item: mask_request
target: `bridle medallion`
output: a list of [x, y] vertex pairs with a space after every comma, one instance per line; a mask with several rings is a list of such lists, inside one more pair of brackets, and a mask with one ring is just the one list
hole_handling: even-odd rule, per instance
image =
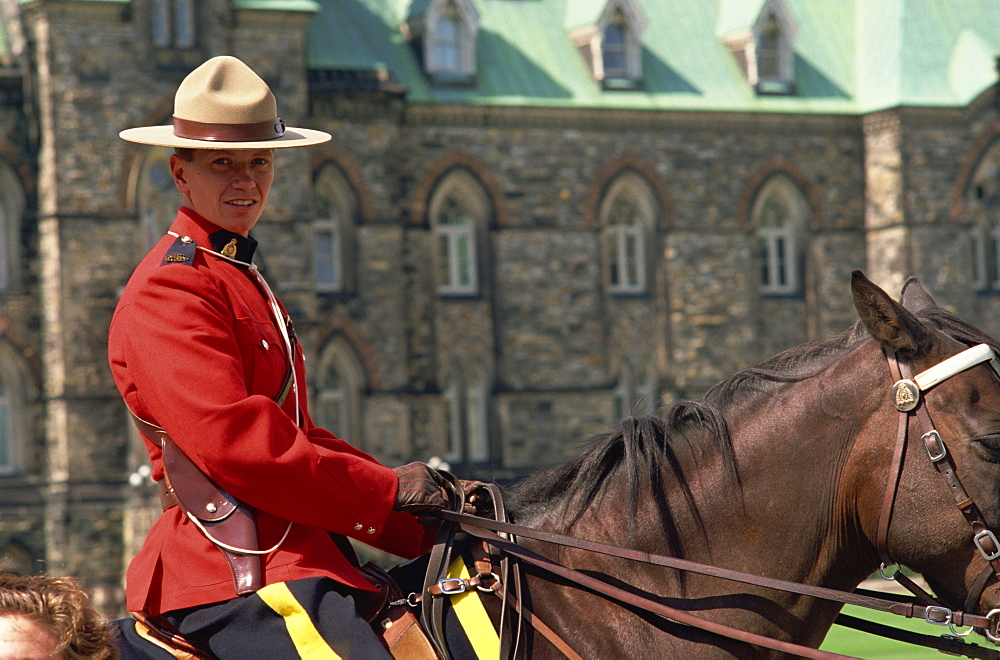
[[907, 379], [903, 379], [896, 382], [892, 387], [892, 393], [893, 403], [900, 412], [908, 412], [916, 408], [920, 401], [920, 388], [913, 380]]

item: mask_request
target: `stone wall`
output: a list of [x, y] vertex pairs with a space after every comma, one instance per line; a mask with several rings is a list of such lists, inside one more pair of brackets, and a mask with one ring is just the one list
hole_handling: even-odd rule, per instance
[[[888, 111], [864, 118], [409, 105], [394, 96], [310, 93], [303, 58], [306, 14], [234, 9], [222, 0], [197, 3], [201, 41], [195, 50], [170, 54], [150, 47], [146, 2], [36, 2], [25, 5], [26, 34], [32, 54], [30, 118], [15, 104], [0, 109], [0, 151], [25, 178], [30, 208], [25, 220], [23, 291], [0, 298], [0, 342], [24, 359], [30, 436], [24, 474], [0, 480], [0, 549], [13, 542], [51, 571], [78, 574], [108, 612], [121, 612], [124, 567], [158, 512], [151, 483], [127, 480], [145, 459], [141, 443], [130, 429], [106, 365], [106, 330], [121, 287], [143, 253], [132, 188], [144, 149], [117, 139], [119, 129], [167, 121], [175, 88], [186, 72], [209, 56], [228, 52], [246, 60], [274, 87], [285, 121], [330, 131], [333, 142], [313, 149], [284, 151], [267, 215], [254, 234], [261, 243], [260, 265], [291, 311], [311, 368], [331, 337], [343, 337], [356, 352], [364, 374], [358, 444], [391, 465], [438, 456], [445, 452], [449, 411], [442, 395], [449, 370], [456, 367], [488, 379], [490, 464], [457, 467], [460, 475], [509, 480], [579, 455], [590, 438], [616, 422], [615, 392], [624, 373], [664, 402], [701, 395], [713, 383], [786, 347], [840, 331], [856, 320], [849, 295], [850, 270], [861, 267], [896, 296], [905, 274], [919, 274], [941, 301], [997, 333], [998, 298], [971, 294], [961, 214], [955, 215], [955, 190], [969, 162], [998, 123], [997, 108], [985, 97], [964, 111]], [[465, 167], [482, 184], [494, 213], [484, 229], [481, 294], [473, 297], [441, 297], [436, 292], [427, 204], [435, 183], [451, 167]], [[794, 179], [812, 207], [802, 291], [787, 297], [762, 297], [749, 212], [759, 185], [777, 171]], [[640, 172], [656, 195], [659, 215], [647, 238], [650, 288], [641, 295], [620, 296], [606, 290], [597, 217], [602, 192], [616, 172]], [[345, 294], [319, 294], [312, 288], [311, 176], [324, 161], [337, 163], [359, 196], [353, 288]], [[18, 138], [25, 124], [38, 126], [37, 144]]]

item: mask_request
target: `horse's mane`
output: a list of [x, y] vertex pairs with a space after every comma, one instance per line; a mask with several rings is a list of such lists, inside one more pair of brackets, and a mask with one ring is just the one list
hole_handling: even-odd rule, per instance
[[[738, 495], [742, 492], [730, 438], [723, 413], [732, 406], [781, 383], [794, 383], [815, 375], [844, 353], [871, 337], [863, 325], [859, 322], [834, 337], [796, 346], [736, 374], [710, 388], [703, 400], [680, 401], [665, 409], [660, 416], [634, 416], [623, 419], [619, 426], [598, 436], [589, 450], [569, 462], [547, 469], [519, 482], [508, 492], [508, 506], [514, 517], [524, 520], [540, 515], [557, 515], [567, 527], [578, 521], [590, 504], [602, 495], [613, 474], [621, 472], [625, 479], [628, 501], [620, 503], [631, 513], [629, 520], [634, 522], [639, 505], [647, 494], [654, 498], [671, 548], [677, 550], [678, 534], [673, 525], [663, 482], [664, 468], [668, 468], [678, 484], [689, 509], [697, 520], [698, 512], [675, 447], [680, 438], [692, 442], [715, 441], [727, 477]], [[925, 324], [966, 345], [986, 343], [1000, 351], [995, 340], [942, 308], [934, 306], [919, 311], [917, 315]]]

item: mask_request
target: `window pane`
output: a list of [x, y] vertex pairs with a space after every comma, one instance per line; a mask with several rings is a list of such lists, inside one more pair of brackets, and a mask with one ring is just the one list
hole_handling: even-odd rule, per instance
[[467, 419], [469, 451], [469, 460], [476, 462], [483, 462], [489, 460], [489, 452], [487, 432], [485, 395], [480, 387], [472, 387], [468, 393]]
[[607, 238], [606, 255], [609, 271], [609, 284], [612, 289], [619, 289], [623, 282], [622, 273], [623, 266], [620, 259], [619, 236], [618, 232], [609, 232]]
[[318, 287], [325, 289], [334, 288], [339, 284], [337, 275], [338, 271], [336, 264], [337, 258], [336, 242], [333, 231], [329, 228], [319, 229], [315, 232], [315, 255], [316, 283]]
[[453, 283], [460, 288], [467, 288], [471, 283], [471, 262], [470, 237], [466, 234], [455, 235], [455, 260], [456, 258], [455, 271], [456, 281]]
[[160, 47], [164, 47], [169, 46], [171, 42], [170, 25], [170, 11], [168, 0], [152, 0], [150, 9], [151, 11], [151, 24], [152, 40], [155, 46]]
[[322, 371], [319, 396], [320, 404], [319, 416], [320, 426], [330, 431], [340, 438], [347, 432], [344, 406], [345, 400], [345, 394], [339, 371], [331, 359]]
[[461, 70], [461, 27], [457, 17], [445, 15], [438, 18], [435, 25], [434, 38], [434, 49], [432, 55], [433, 70], [457, 72]]
[[448, 234], [440, 233], [437, 239], [438, 249], [438, 261], [437, 266], [438, 276], [437, 280], [440, 286], [444, 287], [448, 287], [452, 284], [451, 269], [452, 256], [450, 246], [450, 238]]
[[626, 283], [629, 287], [634, 288], [639, 284], [639, 251], [638, 240], [636, 236], [632, 234], [623, 234], [622, 239], [624, 243], [625, 251], [625, 277]]
[[772, 252], [770, 239], [763, 235], [759, 240], [758, 246], [761, 271], [761, 280], [764, 287], [767, 288], [771, 287], [775, 284], [771, 269]]
[[613, 24], [606, 27], [604, 32], [603, 53], [603, 64], [605, 75], [623, 77], [627, 75], [626, 38], [625, 29], [621, 26]]
[[174, 45], [180, 48], [189, 48], [195, 46], [194, 24], [195, 26], [193, 0], [175, 0], [175, 21], [174, 25], [175, 33]]
[[758, 75], [761, 79], [773, 79], [781, 77], [780, 62], [781, 32], [778, 22], [774, 14], [768, 18], [766, 27], [761, 34], [757, 46]]

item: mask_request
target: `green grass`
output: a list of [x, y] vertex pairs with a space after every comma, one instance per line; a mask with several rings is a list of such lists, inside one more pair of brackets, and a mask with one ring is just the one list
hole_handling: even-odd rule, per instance
[[[821, 646], [822, 650], [870, 660], [908, 660], [941, 659], [949, 657], [933, 649], [901, 642], [841, 626], [834, 625]], [[922, 620], [908, 619], [895, 615], [848, 605], [843, 608], [843, 613], [856, 617], [927, 635], [939, 636], [952, 633], [947, 627], [929, 624]], [[966, 639], [976, 644], [993, 648], [982, 636], [974, 634]]]

